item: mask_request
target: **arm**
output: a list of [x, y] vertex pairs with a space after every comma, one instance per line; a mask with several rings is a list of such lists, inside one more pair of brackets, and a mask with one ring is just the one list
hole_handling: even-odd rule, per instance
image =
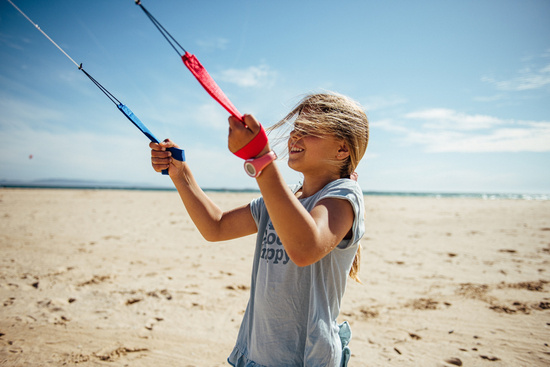
[[351, 229], [354, 218], [354, 214], [351, 204], [345, 200], [332, 198], [322, 199], [309, 213], [285, 184], [276, 165], [272, 164], [267, 167], [257, 179], [258, 184], [262, 193], [268, 212], [279, 237], [289, 256], [296, 265], [305, 266], [315, 263], [325, 256], [337, 246]]
[[223, 212], [204, 192], [200, 187], [194, 178], [187, 162], [181, 162], [171, 158], [171, 153], [165, 148], [173, 147], [177, 147], [173, 142], [168, 139], [158, 144], [150, 142], [152, 166], [158, 172], [168, 168], [169, 174], [180, 196], [185, 207], [198, 230], [205, 239], [209, 241], [220, 241], [232, 239], [252, 234], [257, 232], [256, 224], [250, 211], [249, 205], [245, 205], [229, 211]]
[[[299, 266], [307, 266], [320, 260], [336, 247], [351, 229], [354, 218], [354, 214], [351, 204], [345, 200], [330, 198], [321, 200], [309, 213], [302, 205], [283, 180], [282, 176], [274, 161], [263, 170], [257, 181], [272, 222], [287, 253], [294, 263]], [[246, 128], [234, 118], [229, 118], [230, 125], [229, 148], [234, 151], [250, 140], [259, 129], [259, 123], [251, 116], [245, 115]], [[270, 150], [269, 144], [261, 154], [264, 154]]]

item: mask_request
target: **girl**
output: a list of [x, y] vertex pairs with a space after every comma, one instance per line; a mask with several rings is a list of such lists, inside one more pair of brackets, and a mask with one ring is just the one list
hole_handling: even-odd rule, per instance
[[[303, 184], [289, 187], [285, 184], [274, 160], [275, 156], [268, 143], [258, 156], [249, 174], [254, 175], [263, 196], [250, 203], [226, 212], [221, 211], [198, 186], [187, 163], [174, 160], [166, 149], [177, 146], [168, 139], [159, 144], [151, 143], [153, 168], [158, 172], [166, 168], [189, 214], [204, 238], [210, 241], [221, 241], [258, 233], [252, 273], [250, 298], [240, 329], [236, 345], [227, 361], [234, 366], [326, 366], [337, 367], [347, 365], [350, 354], [347, 344], [351, 335], [348, 323], [338, 325], [336, 321], [348, 274], [356, 278], [359, 242], [364, 233], [364, 205], [362, 192], [354, 177], [354, 171], [366, 150], [369, 134], [367, 116], [358, 104], [346, 97], [334, 94], [314, 94], [306, 97], [280, 122], [270, 129], [292, 126], [288, 142], [288, 166], [303, 174]], [[247, 144], [262, 128], [252, 115], [244, 115], [244, 125], [234, 117], [229, 118], [228, 148], [234, 153]]]

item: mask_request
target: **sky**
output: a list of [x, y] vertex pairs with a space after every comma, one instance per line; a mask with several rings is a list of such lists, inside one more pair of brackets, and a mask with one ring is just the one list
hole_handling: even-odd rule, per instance
[[[240, 112], [252, 114], [268, 128], [282, 118], [307, 93], [331, 91], [350, 96], [364, 107], [370, 122], [369, 147], [357, 170], [363, 191], [404, 192], [550, 193], [550, 2], [546, 0], [408, 1], [326, 0], [308, 1], [224, 1], [142, 0], [143, 4], [189, 53], [195, 54]], [[0, 180], [26, 180], [59, 179], [104, 181], [170, 187], [170, 179], [152, 171], [148, 141], [80, 70], [5, 0], [0, 2]], [[201, 88], [177, 55], [133, 0], [12, 0], [75, 61], [139, 117], [159, 139], [170, 138], [185, 150], [187, 161], [202, 188], [256, 189], [255, 181], [245, 174], [242, 161], [227, 150], [228, 113]], [[283, 158], [279, 163], [288, 184], [299, 183], [301, 175], [288, 169]]]

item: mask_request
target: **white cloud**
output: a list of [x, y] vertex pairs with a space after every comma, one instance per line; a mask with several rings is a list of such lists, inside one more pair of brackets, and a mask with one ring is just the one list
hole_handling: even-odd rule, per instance
[[[73, 177], [84, 179], [113, 180], [122, 180], [146, 172], [150, 167], [149, 149], [147, 140], [139, 137], [139, 133], [119, 135], [106, 135], [99, 132], [34, 130], [26, 128], [9, 131], [9, 139], [1, 150], [0, 161], [1, 170], [5, 176], [20, 179], [57, 178]], [[33, 159], [27, 159], [32, 153]]]
[[[401, 140], [407, 144], [415, 144], [424, 145], [427, 152], [550, 152], [550, 121], [525, 121], [505, 120], [485, 115], [470, 115], [447, 109], [429, 109], [405, 114], [402, 121], [386, 120], [373, 126], [401, 136]], [[421, 121], [420, 127], [414, 122]], [[411, 127], [414, 123], [415, 127]]]
[[204, 50], [207, 51], [222, 50], [226, 49], [228, 44], [229, 44], [229, 40], [224, 38], [218, 37], [219, 38], [215, 38], [196, 40], [196, 44]]
[[[26, 125], [31, 125], [44, 128], [51, 124], [52, 125], [63, 118], [63, 112], [52, 108], [39, 106], [3, 95], [0, 99], [0, 109], [3, 115], [0, 119], [0, 130], [23, 129], [28, 127]], [[24, 125], [21, 124], [21, 121], [25, 121]]]
[[241, 87], [259, 87], [272, 86], [277, 73], [271, 69], [267, 65], [263, 64], [258, 66], [251, 66], [246, 69], [229, 69], [225, 70], [218, 75], [218, 79], [225, 82], [235, 84]]
[[14, 36], [7, 34], [3, 32], [0, 32], [0, 44], [4, 45], [10, 48], [17, 50], [21, 50], [25, 49], [19, 44], [22, 43], [29, 43], [29, 40], [25, 38], [18, 39], [14, 39]]
[[433, 152], [522, 152], [526, 151], [535, 152], [541, 152], [550, 151], [550, 122], [545, 128], [509, 128], [497, 129], [486, 134], [462, 134], [454, 132], [445, 132], [442, 134], [437, 134], [433, 132], [417, 133], [415, 137], [420, 142], [425, 142], [428, 151]]
[[526, 90], [539, 89], [547, 85], [550, 85], [550, 71], [542, 71], [538, 73], [529, 73], [529, 75], [526, 75], [509, 80], [499, 81], [486, 77], [482, 78], [482, 81], [488, 82], [495, 85], [499, 90], [508, 91], [522, 91]]
[[406, 114], [405, 118], [410, 119], [424, 121], [423, 127], [431, 129], [443, 129], [466, 130], [475, 130], [491, 128], [491, 127], [505, 123], [506, 122], [497, 118], [485, 115], [471, 115], [460, 113], [450, 109], [436, 108], [432, 109], [427, 109]]
[[205, 104], [197, 106], [192, 113], [192, 118], [195, 124], [199, 124], [208, 128], [213, 129], [218, 132], [222, 131], [227, 133], [228, 127], [227, 121], [229, 114], [222, 107], [213, 101], [209, 101], [210, 103]]
[[504, 94], [495, 94], [497, 95], [489, 96], [482, 96], [474, 97], [474, 100], [478, 102], [494, 102], [502, 100], [506, 98]]
[[532, 63], [524, 67], [519, 71], [517, 76], [507, 79], [499, 79], [489, 76], [482, 77], [482, 81], [492, 84], [498, 89], [504, 91], [521, 91], [537, 89], [550, 85], [550, 63], [539, 62], [542, 59], [547, 59], [549, 56], [548, 50], [539, 57], [533, 57], [525, 58], [521, 61]]
[[400, 133], [404, 134], [408, 133], [409, 129], [408, 127], [404, 126], [400, 125], [402, 124], [395, 123], [395, 121], [391, 119], [380, 119], [382, 120], [369, 121], [369, 127], [372, 129], [379, 129], [395, 133]]

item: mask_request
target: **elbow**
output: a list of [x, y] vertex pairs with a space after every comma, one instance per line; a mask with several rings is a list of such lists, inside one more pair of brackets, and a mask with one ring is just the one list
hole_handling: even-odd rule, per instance
[[306, 267], [315, 263], [318, 260], [314, 260], [306, 258], [306, 259], [293, 260], [294, 264], [301, 268]]
[[217, 234], [212, 232], [213, 231], [199, 231], [204, 239], [208, 242], [219, 242], [223, 240]]
[[296, 266], [301, 267], [305, 267], [310, 265], [316, 262], [318, 259], [312, 257], [311, 254], [303, 253], [288, 253], [288, 255], [290, 259]]
[[313, 262], [305, 261], [294, 261], [294, 262], [298, 267], [302, 268], [310, 265], [314, 263]]
[[196, 223], [195, 221], [196, 228], [204, 239], [209, 242], [220, 242], [228, 239], [224, 235], [222, 228], [218, 222], [210, 222], [205, 224], [201, 223]]
[[330, 248], [321, 248], [314, 246], [298, 246], [294, 247], [288, 246], [284, 246], [288, 256], [293, 263], [299, 267], [305, 267], [313, 264], [317, 262], [326, 256], [331, 250]]

